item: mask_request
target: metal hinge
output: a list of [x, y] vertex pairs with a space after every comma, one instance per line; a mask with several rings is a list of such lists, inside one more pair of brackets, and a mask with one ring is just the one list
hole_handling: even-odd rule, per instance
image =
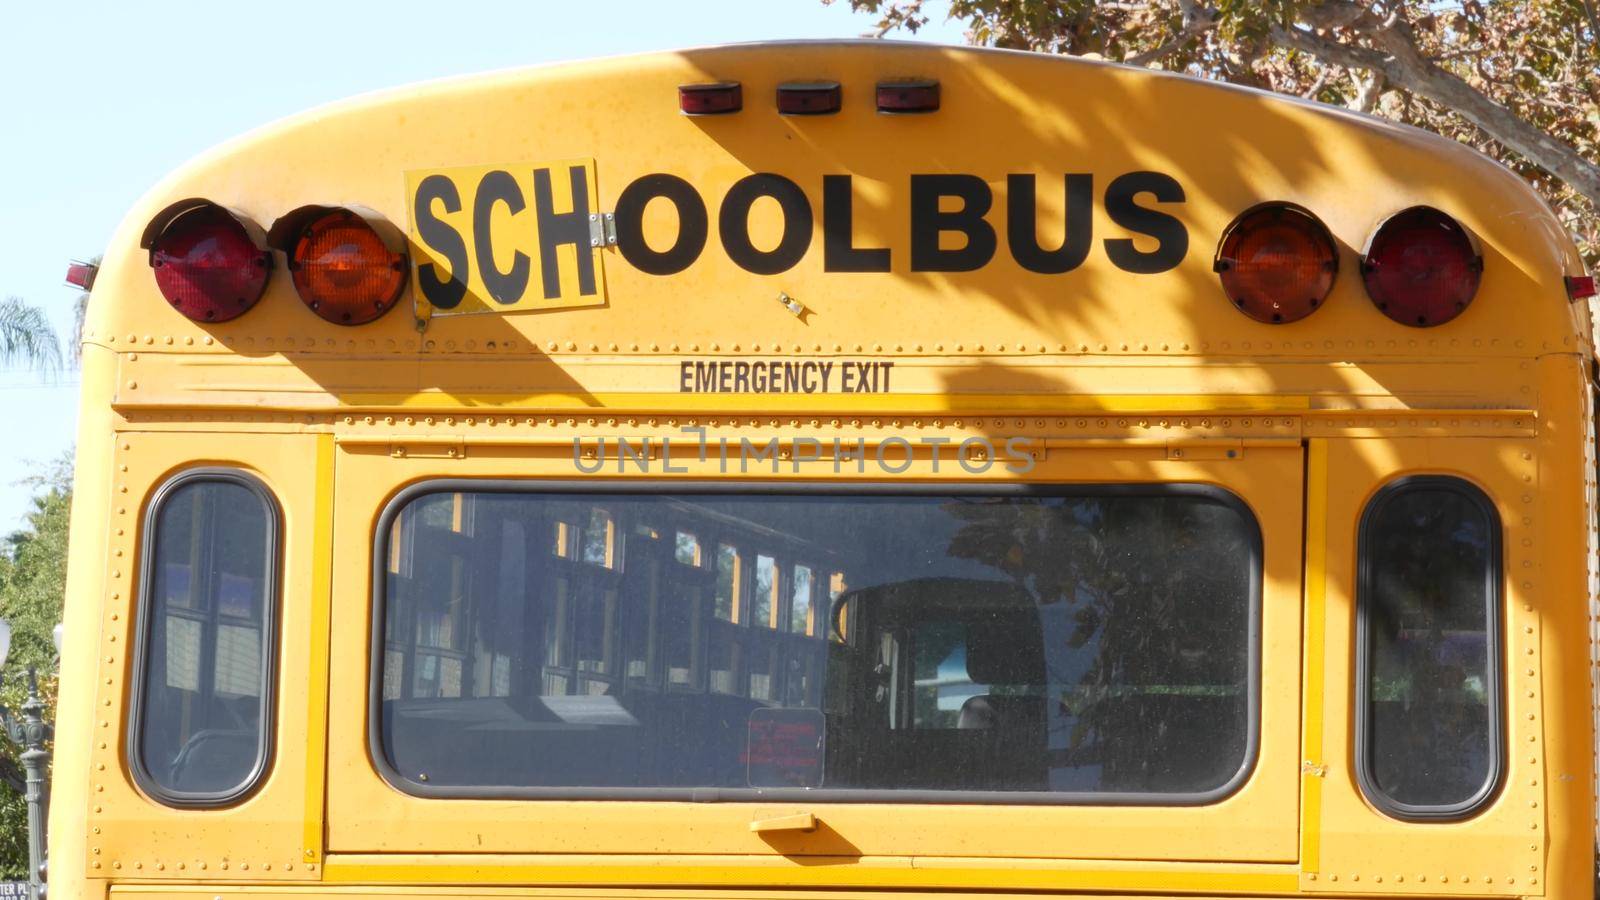
[[423, 441], [414, 443], [400, 444], [392, 444], [389, 449], [389, 455], [394, 459], [417, 458], [440, 459], [464, 459], [466, 455], [463, 442], [437, 441]]
[[596, 248], [615, 246], [618, 242], [615, 224], [614, 214], [609, 212], [589, 214], [589, 230], [591, 242], [591, 247]]
[[1243, 457], [1243, 441], [1235, 439], [1203, 439], [1183, 442], [1169, 442], [1166, 446], [1168, 460], [1237, 460]]

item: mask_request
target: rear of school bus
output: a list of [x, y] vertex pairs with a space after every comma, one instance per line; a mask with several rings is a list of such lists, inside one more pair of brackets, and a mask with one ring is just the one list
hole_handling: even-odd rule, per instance
[[1588, 311], [1569, 297], [1582, 265], [1551, 214], [1513, 175], [1454, 143], [1329, 109], [1156, 73], [1018, 54], [871, 43], [750, 46], [619, 59], [444, 82], [335, 105], [248, 136], [182, 169], [135, 208], [107, 252], [88, 320], [50, 847], [51, 897], [415, 896], [842, 897], [872, 893], [1587, 897], [1593, 882], [1594, 784], [1590, 625], [1593, 478]]

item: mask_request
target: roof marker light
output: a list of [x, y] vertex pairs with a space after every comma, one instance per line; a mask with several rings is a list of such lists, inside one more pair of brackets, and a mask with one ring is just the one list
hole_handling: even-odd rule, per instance
[[1573, 301], [1594, 297], [1598, 293], [1594, 276], [1566, 276], [1564, 280], [1567, 288], [1569, 299]]
[[1242, 313], [1266, 324], [1283, 324], [1303, 319], [1318, 309], [1330, 293], [1338, 267], [1338, 252], [1329, 230], [1310, 212], [1291, 203], [1273, 202], [1255, 206], [1241, 214], [1225, 230], [1213, 264], [1227, 296]]
[[65, 283], [82, 291], [90, 291], [92, 287], [98, 271], [98, 265], [75, 260], [71, 260], [65, 278]]
[[691, 116], [701, 116], [725, 114], [739, 112], [742, 107], [742, 90], [739, 82], [719, 82], [715, 83], [679, 85], [679, 95], [680, 113]]
[[777, 88], [777, 105], [779, 113], [786, 116], [807, 115], [825, 115], [839, 112], [842, 105], [842, 93], [840, 83], [833, 81], [818, 81], [814, 82], [794, 82], [782, 84]]
[[1419, 206], [1400, 211], [1381, 224], [1369, 240], [1362, 262], [1363, 278], [1369, 297], [1384, 314], [1396, 322], [1413, 327], [1430, 327], [1446, 323], [1460, 314], [1474, 298], [1481, 280], [1484, 264], [1471, 236], [1455, 219], [1432, 207]]
[[877, 112], [891, 114], [906, 114], [934, 112], [940, 108], [940, 84], [935, 80], [880, 81], [876, 87]]

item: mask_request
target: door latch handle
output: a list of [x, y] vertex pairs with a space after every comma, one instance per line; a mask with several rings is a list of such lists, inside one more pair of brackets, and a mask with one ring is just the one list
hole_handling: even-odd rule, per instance
[[817, 821], [814, 815], [809, 812], [769, 818], [758, 819], [751, 821], [749, 827], [752, 832], [759, 833], [794, 832], [813, 832], [817, 826]]

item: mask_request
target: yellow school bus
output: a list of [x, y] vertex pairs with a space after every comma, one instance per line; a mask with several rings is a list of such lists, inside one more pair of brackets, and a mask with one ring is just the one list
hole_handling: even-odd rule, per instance
[[105, 254], [84, 334], [83, 390], [49, 854], [52, 898], [405, 897], [858, 898], [892, 892], [1000, 895], [1588, 897], [1594, 883], [1594, 355], [1582, 262], [1548, 208], [1513, 174], [1456, 143], [1337, 109], [1146, 70], [1009, 52], [870, 42], [753, 45], [630, 57], [454, 80], [359, 99], [264, 128], [183, 167], [135, 207]]

